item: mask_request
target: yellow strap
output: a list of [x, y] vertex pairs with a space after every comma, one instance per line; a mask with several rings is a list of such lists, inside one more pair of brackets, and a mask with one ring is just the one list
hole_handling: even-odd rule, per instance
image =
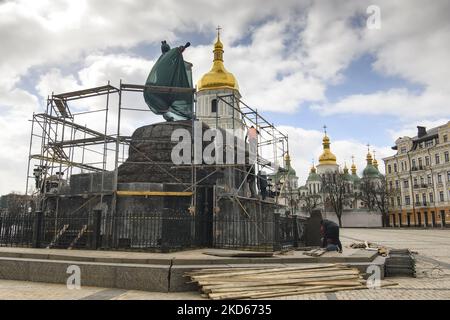
[[160, 191], [117, 191], [117, 195], [120, 196], [192, 196], [192, 192], [180, 192]]

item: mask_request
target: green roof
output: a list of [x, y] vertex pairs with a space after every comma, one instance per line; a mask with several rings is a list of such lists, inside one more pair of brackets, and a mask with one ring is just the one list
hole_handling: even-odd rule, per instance
[[352, 174], [351, 177], [352, 181], [353, 179], [354, 184], [356, 184], [360, 183], [361, 178], [356, 174]]
[[374, 178], [379, 177], [379, 172], [373, 165], [369, 164], [368, 164], [364, 170], [363, 172], [363, 176], [365, 177]]
[[308, 175], [307, 181], [322, 181], [322, 180], [319, 174], [312, 172], [310, 172], [309, 177]]

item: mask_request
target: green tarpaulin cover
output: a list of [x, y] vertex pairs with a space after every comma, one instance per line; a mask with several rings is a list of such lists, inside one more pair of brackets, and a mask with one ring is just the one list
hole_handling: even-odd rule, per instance
[[[163, 52], [151, 70], [146, 82], [147, 86], [161, 86], [168, 87], [189, 88], [193, 89], [192, 78], [192, 64], [184, 61], [182, 53], [190, 44], [188, 43], [184, 46], [171, 49], [163, 40], [161, 48]], [[144, 97], [145, 101], [149, 107], [155, 114], [162, 115], [168, 121], [192, 119], [193, 99], [193, 92], [181, 93], [164, 93], [156, 92], [148, 88], [144, 88]]]

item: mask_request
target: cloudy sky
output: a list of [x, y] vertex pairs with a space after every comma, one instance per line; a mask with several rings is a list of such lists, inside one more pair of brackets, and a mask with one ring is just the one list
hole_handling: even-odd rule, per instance
[[[243, 100], [260, 111], [289, 135], [291, 152], [296, 170], [302, 182], [306, 177], [312, 160], [320, 155], [323, 124], [327, 124], [333, 150], [340, 163], [350, 163], [353, 154], [361, 171], [369, 142], [377, 152], [377, 159], [392, 154], [390, 147], [399, 136], [414, 135], [418, 124], [430, 127], [446, 123], [450, 115], [450, 18], [450, 0], [365, 1], [361, 0], [331, 1], [296, 0], [268, 1], [237, 0], [215, 1], [156, 1], [122, 0], [118, 1], [20, 0], [14, 1], [2, 0], [0, 5], [0, 125], [2, 136], [0, 143], [0, 195], [12, 190], [24, 192], [31, 119], [32, 113], [44, 111], [46, 97], [50, 94], [103, 85], [109, 80], [116, 86], [120, 80], [143, 85], [154, 62], [160, 54], [160, 40], [167, 40], [173, 47], [190, 41], [192, 45], [185, 53], [185, 59], [193, 63], [195, 80], [210, 69], [217, 24], [222, 27], [222, 41], [225, 47], [225, 65], [238, 79]], [[149, 124], [162, 119], [145, 112], [127, 121], [124, 130], [130, 134], [138, 125]], [[368, 5], [377, 5], [381, 11], [380, 29], [367, 29]], [[143, 102], [140, 97], [130, 101], [139, 105]], [[74, 105], [75, 110], [84, 106]]]

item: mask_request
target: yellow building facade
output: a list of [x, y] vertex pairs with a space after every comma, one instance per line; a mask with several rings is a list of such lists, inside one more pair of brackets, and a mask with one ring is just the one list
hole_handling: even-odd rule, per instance
[[418, 126], [417, 137], [402, 137], [396, 140], [395, 145], [392, 149], [396, 151], [395, 155], [383, 159], [385, 163], [386, 179], [390, 195], [389, 206], [390, 225], [400, 227], [450, 227], [450, 122], [428, 130], [424, 127]]

